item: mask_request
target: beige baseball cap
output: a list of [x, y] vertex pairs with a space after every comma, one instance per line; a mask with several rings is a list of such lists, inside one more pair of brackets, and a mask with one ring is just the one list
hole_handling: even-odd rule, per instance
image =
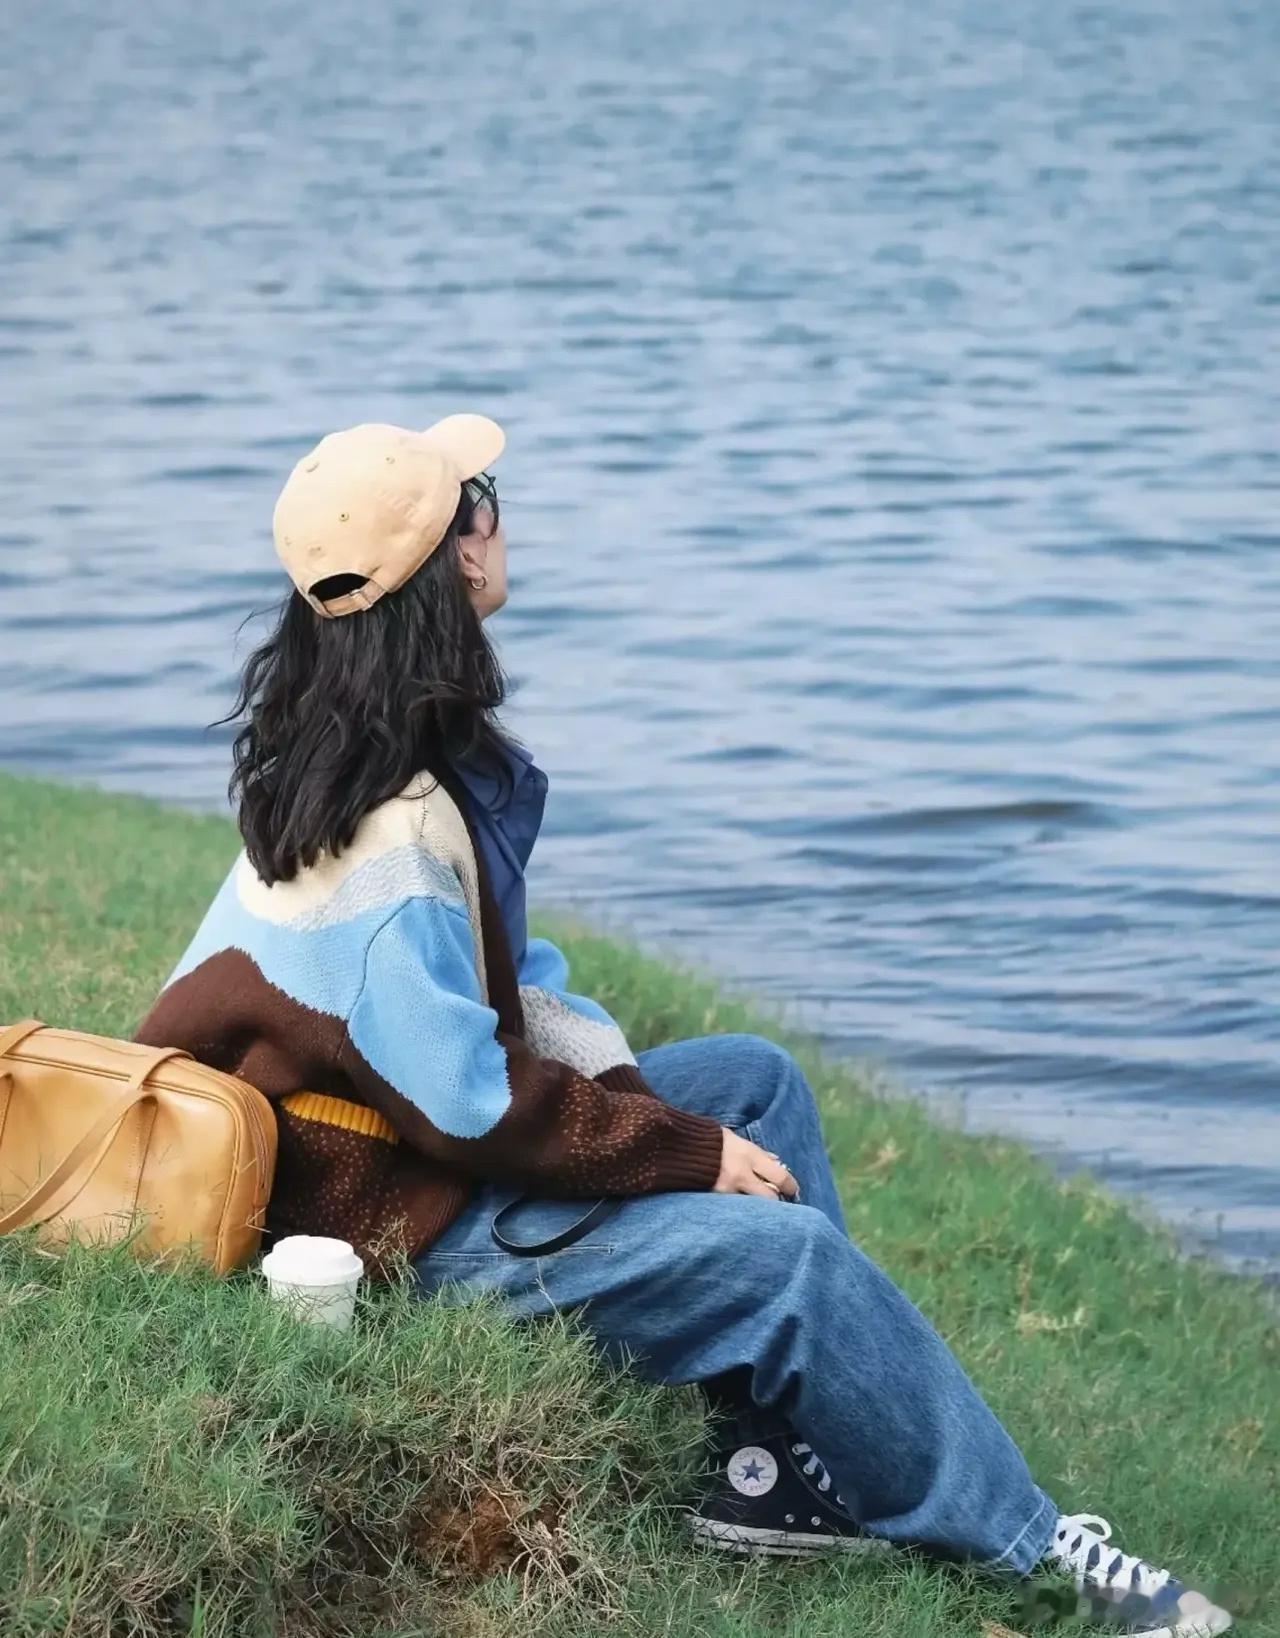
[[[431, 555], [444, 538], [459, 506], [463, 483], [484, 471], [505, 448], [505, 434], [499, 424], [480, 414], [460, 413], [447, 416], [422, 432], [387, 424], [364, 424], [328, 435], [294, 466], [272, 514], [275, 548], [293, 582], [318, 614], [330, 619], [368, 608], [382, 596], [399, 588]], [[338, 574], [364, 575], [365, 585], [323, 602], [310, 591], [317, 582]]]

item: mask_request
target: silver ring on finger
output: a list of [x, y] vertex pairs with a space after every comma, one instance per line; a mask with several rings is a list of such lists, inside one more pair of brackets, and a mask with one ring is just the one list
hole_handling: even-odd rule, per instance
[[[800, 1199], [800, 1187], [797, 1181], [788, 1169], [787, 1172], [787, 1180], [791, 1183], [793, 1192], [787, 1197], [793, 1201], [798, 1203]], [[778, 1188], [780, 1198], [782, 1190]]]

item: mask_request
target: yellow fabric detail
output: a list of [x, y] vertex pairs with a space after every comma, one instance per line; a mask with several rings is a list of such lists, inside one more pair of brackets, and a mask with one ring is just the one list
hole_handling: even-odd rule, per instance
[[280, 1102], [281, 1106], [297, 1117], [321, 1122], [393, 1143], [398, 1141], [394, 1128], [377, 1112], [370, 1107], [329, 1095], [306, 1091], [299, 1091], [282, 1098]]

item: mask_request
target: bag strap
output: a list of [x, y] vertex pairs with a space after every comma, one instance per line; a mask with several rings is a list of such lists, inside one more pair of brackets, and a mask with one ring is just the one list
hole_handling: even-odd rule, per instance
[[[193, 1057], [186, 1049], [166, 1047], [154, 1049], [140, 1060], [121, 1098], [108, 1106], [57, 1165], [36, 1185], [24, 1199], [0, 1216], [0, 1235], [29, 1222], [42, 1222], [54, 1215], [56, 1208], [47, 1203], [90, 1158], [101, 1141], [137, 1103], [156, 1094], [145, 1086], [146, 1079], [163, 1062], [172, 1057]], [[7, 1072], [0, 1072], [0, 1080], [13, 1079]]]
[[[21, 1040], [45, 1026], [40, 1019], [28, 1018], [16, 1022], [0, 1030], [0, 1059], [4, 1059]], [[14, 1078], [10, 1072], [0, 1069], [0, 1140], [3, 1136], [10, 1098], [14, 1084]]]
[[510, 1240], [499, 1226], [508, 1215], [535, 1196], [523, 1195], [510, 1202], [497, 1213], [491, 1222], [491, 1237], [500, 1248], [513, 1255], [522, 1256], [550, 1255], [575, 1243], [619, 1209], [624, 1198], [604, 1197], [598, 1200], [579, 1218], [562, 1231], [541, 1242], [523, 1242]]
[[45, 1027], [41, 1019], [27, 1018], [16, 1022], [0, 1030], [0, 1058], [4, 1058], [25, 1037], [36, 1030]]

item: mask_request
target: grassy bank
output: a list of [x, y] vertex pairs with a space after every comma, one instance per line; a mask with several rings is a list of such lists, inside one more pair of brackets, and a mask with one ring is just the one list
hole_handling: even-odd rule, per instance
[[[246, 1276], [225, 1280], [142, 1270], [126, 1256], [83, 1253], [52, 1260], [18, 1235], [0, 1241], [0, 1631], [8, 1638], [196, 1634], [203, 1638], [386, 1638], [619, 1632], [879, 1638], [979, 1637], [987, 1620], [1019, 1626], [1018, 1602], [963, 1573], [897, 1557], [881, 1564], [734, 1566], [687, 1548], [675, 1522], [698, 1424], [691, 1400], [602, 1370], [571, 1326], [514, 1329], [492, 1310], [423, 1304], [395, 1291], [370, 1302], [350, 1337], [330, 1338], [286, 1321]], [[1172, 1256], [1169, 1245], [1088, 1182], [1060, 1183], [1023, 1149], [938, 1127], [910, 1102], [873, 1100], [857, 1078], [713, 988], [610, 940], [559, 927], [577, 986], [612, 1008], [638, 1049], [669, 1037], [755, 1028], [796, 1048], [817, 1088], [854, 1235], [934, 1319], [1026, 1451], [1038, 1478], [1065, 1508], [1104, 1513], [1125, 1546], [1185, 1570], [1232, 1603], [1247, 1634], [1280, 1634], [1280, 1351], [1273, 1316], [1247, 1284]], [[230, 821], [0, 773], [0, 1023], [31, 1014], [57, 1024], [127, 1037], [184, 945], [239, 845]]]

